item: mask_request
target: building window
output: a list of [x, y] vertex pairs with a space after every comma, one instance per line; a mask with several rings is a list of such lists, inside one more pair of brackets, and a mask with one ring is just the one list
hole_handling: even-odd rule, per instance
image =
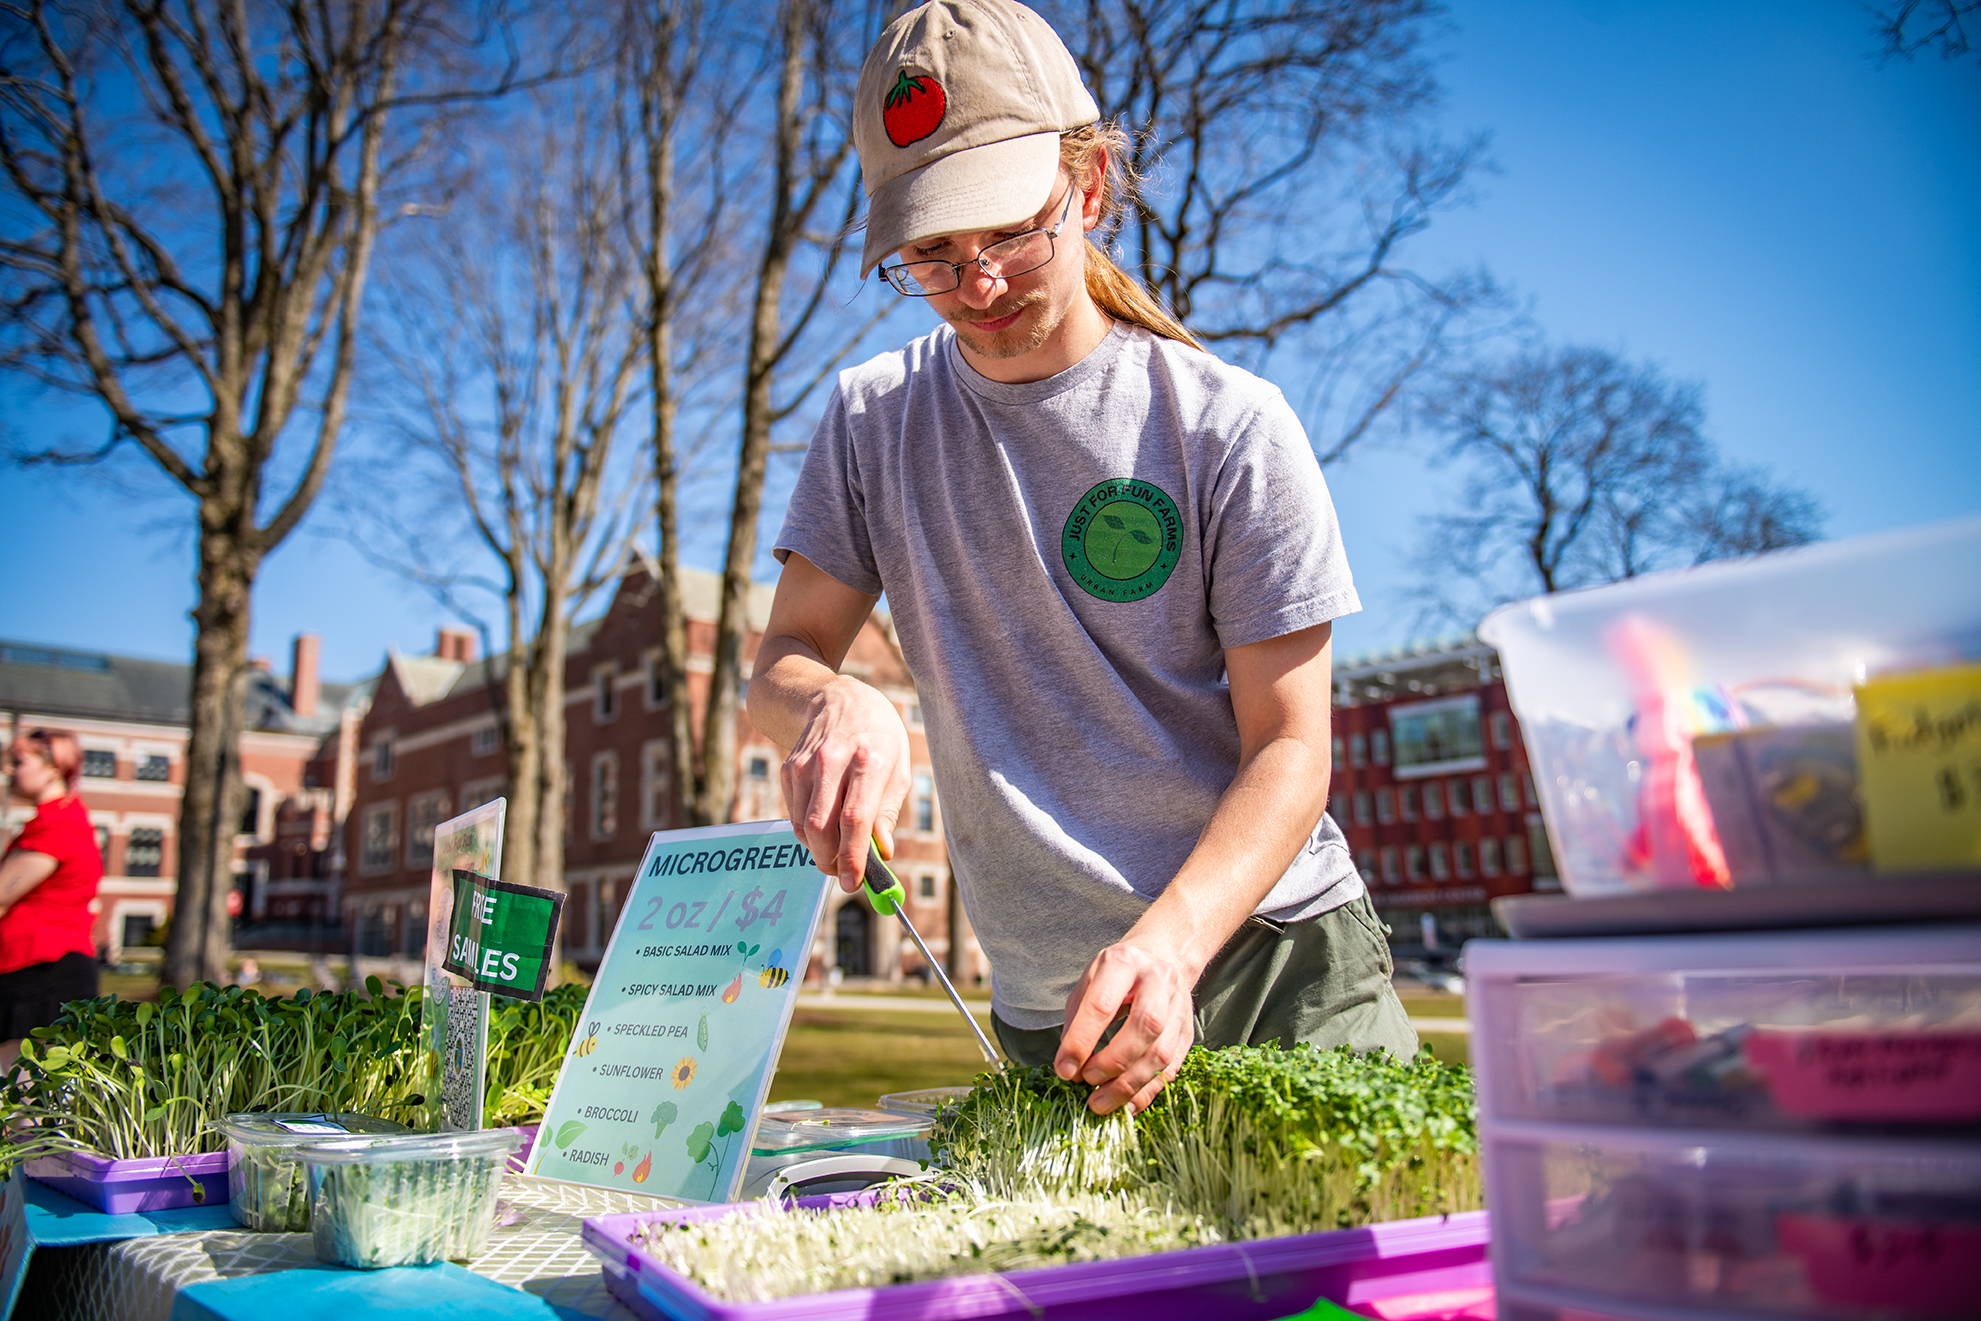
[[482, 756], [494, 753], [498, 748], [500, 731], [497, 725], [492, 723], [477, 727], [472, 734], [472, 751], [474, 755]]
[[1496, 749], [1505, 750], [1511, 747], [1511, 723], [1509, 714], [1503, 710], [1491, 714], [1490, 721], [1492, 743]]
[[121, 944], [125, 947], [144, 946], [155, 928], [154, 917], [150, 914], [126, 914], [123, 919], [123, 938]]
[[1479, 848], [1480, 868], [1483, 874], [1490, 877], [1499, 875], [1501, 871], [1501, 856], [1499, 840], [1489, 837], [1480, 841]]
[[1400, 861], [1399, 850], [1395, 847], [1386, 847], [1381, 852], [1382, 876], [1385, 883], [1393, 885], [1400, 881]]
[[1470, 879], [1475, 873], [1473, 847], [1468, 841], [1456, 841], [1453, 846], [1454, 863], [1457, 877]]
[[910, 728], [920, 728], [923, 724], [923, 714], [919, 703], [911, 703], [907, 705], [906, 722]]
[[1476, 693], [1392, 707], [1389, 713], [1394, 746], [1394, 766], [1399, 777], [1476, 769], [1483, 760], [1482, 733]]
[[1418, 789], [1414, 786], [1407, 786], [1400, 790], [1402, 820], [1409, 822], [1417, 821], [1419, 815], [1418, 800]]
[[81, 773], [84, 777], [114, 779], [117, 773], [117, 757], [114, 750], [89, 748], [83, 750], [82, 766]]
[[666, 669], [659, 652], [649, 652], [644, 661], [646, 704], [649, 710], [665, 707], [667, 700]]
[[1449, 849], [1443, 841], [1431, 843], [1429, 850], [1430, 873], [1433, 880], [1440, 881], [1448, 879], [1450, 874]]
[[364, 871], [374, 873], [387, 871], [392, 868], [394, 853], [396, 804], [384, 803], [365, 808], [362, 825], [360, 866]]
[[1348, 820], [1349, 802], [1348, 795], [1342, 791], [1330, 795], [1328, 802], [1328, 814], [1338, 823]]
[[416, 795], [409, 800], [406, 862], [409, 867], [430, 868], [433, 862], [434, 842], [437, 827], [447, 814], [448, 795], [444, 790]]
[[1425, 851], [1422, 845], [1409, 845], [1406, 850], [1406, 871], [1407, 879], [1414, 882], [1423, 879], [1425, 872]]
[[618, 711], [616, 683], [616, 667], [608, 665], [600, 667], [594, 671], [595, 698], [594, 703], [594, 713], [596, 721], [605, 722], [614, 719]]
[[767, 781], [769, 770], [769, 760], [765, 757], [752, 757], [749, 761], [747, 774], [751, 780], [760, 782]]
[[1482, 814], [1492, 811], [1493, 805], [1493, 789], [1491, 777], [1482, 775], [1474, 777], [1472, 784], [1473, 809]]
[[244, 787], [243, 809], [238, 828], [238, 834], [256, 836], [260, 835], [260, 821], [262, 802], [262, 793], [260, 788], [250, 785]]
[[1512, 773], [1503, 773], [1498, 777], [1499, 803], [1501, 809], [1509, 812], [1518, 810], [1520, 806], [1519, 790], [1516, 778]]
[[132, 828], [129, 833], [126, 846], [124, 873], [130, 877], [158, 877], [161, 873], [165, 831], [161, 828]]
[[1390, 764], [1391, 757], [1389, 736], [1386, 730], [1377, 730], [1370, 734], [1371, 759], [1377, 766], [1386, 766]]
[[591, 838], [602, 840], [612, 838], [617, 832], [617, 779], [616, 754], [602, 751], [594, 756], [591, 769]]
[[1376, 790], [1375, 799], [1377, 820], [1383, 824], [1392, 824], [1396, 818], [1395, 791], [1391, 788], [1386, 787]]
[[1524, 788], [1525, 806], [1530, 809], [1538, 808], [1538, 800], [1535, 783], [1531, 773], [1523, 773], [1522, 777]]
[[926, 773], [915, 775], [913, 781], [913, 812], [914, 828], [919, 831], [933, 831], [935, 810], [934, 791], [932, 777]]
[[372, 752], [372, 778], [376, 781], [384, 781], [390, 779], [394, 771], [394, 753], [392, 739], [381, 736], [375, 740]]
[[502, 797], [506, 791], [506, 781], [500, 777], [492, 777], [465, 783], [461, 791], [461, 811], [466, 812]]
[[1455, 817], [1467, 814], [1469, 803], [1466, 781], [1455, 778], [1449, 782], [1449, 796], [1450, 814]]
[[592, 933], [590, 910], [591, 885], [581, 882], [570, 884], [560, 918], [561, 928], [565, 933], [566, 949], [583, 949], [591, 947]]
[[1527, 869], [1525, 840], [1516, 835], [1508, 835], [1505, 840], [1505, 850], [1507, 871], [1511, 874], [1524, 874]]
[[933, 900], [936, 896], [936, 877], [931, 874], [923, 874], [918, 879], [918, 898], [925, 900]]
[[134, 771], [134, 778], [139, 781], [156, 782], [167, 782], [170, 777], [170, 758], [160, 754], [143, 754], [137, 759]]
[[1371, 850], [1364, 850], [1356, 853], [1356, 865], [1359, 874], [1366, 885], [1373, 884], [1376, 878], [1376, 854]]
[[1351, 767], [1362, 768], [1367, 762], [1367, 744], [1365, 736], [1360, 733], [1353, 733], [1349, 739], [1349, 756]]
[[667, 828], [672, 819], [672, 802], [670, 764], [670, 746], [666, 740], [652, 740], [643, 744], [641, 756], [641, 780], [642, 828], [650, 831]]
[[1373, 817], [1371, 795], [1368, 790], [1357, 790], [1354, 796], [1354, 805], [1355, 823], [1359, 826], [1366, 826], [1372, 823]]
[[1346, 760], [1346, 748], [1345, 741], [1340, 735], [1332, 738], [1332, 759], [1333, 765], [1338, 766], [1344, 764]]
[[1442, 784], [1436, 780], [1423, 784], [1424, 815], [1426, 819], [1433, 820], [1443, 819], [1444, 808]]
[[1535, 813], [1528, 817], [1527, 841], [1532, 873], [1537, 877], [1553, 877], [1556, 872], [1549, 841], [1541, 814]]

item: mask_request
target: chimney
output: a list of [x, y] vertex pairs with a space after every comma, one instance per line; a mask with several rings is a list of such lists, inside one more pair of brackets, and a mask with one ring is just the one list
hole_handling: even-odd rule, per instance
[[435, 654], [437, 658], [461, 662], [465, 664], [474, 662], [475, 644], [474, 634], [467, 630], [443, 627], [438, 630]]
[[272, 661], [266, 657], [251, 657], [250, 664], [253, 668], [264, 673], [272, 673]]
[[297, 716], [308, 717], [316, 714], [320, 698], [320, 640], [319, 635], [305, 633], [296, 635], [293, 645], [291, 697], [292, 709]]

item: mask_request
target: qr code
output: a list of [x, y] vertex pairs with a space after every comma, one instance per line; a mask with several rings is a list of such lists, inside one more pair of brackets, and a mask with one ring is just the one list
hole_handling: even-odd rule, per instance
[[449, 992], [445, 1018], [446, 1040], [442, 1055], [442, 1099], [445, 1125], [453, 1129], [477, 1129], [482, 1125], [481, 1098], [484, 1071], [482, 1018], [487, 996], [471, 987], [452, 987]]

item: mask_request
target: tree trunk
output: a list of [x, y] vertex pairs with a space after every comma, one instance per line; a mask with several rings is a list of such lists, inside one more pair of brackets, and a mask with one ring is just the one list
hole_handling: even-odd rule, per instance
[[237, 525], [244, 520], [238, 495], [233, 499], [210, 497], [201, 503], [195, 650], [185, 782], [178, 827], [178, 873], [164, 981], [181, 990], [200, 980], [227, 982], [231, 934], [227, 902], [232, 887], [234, 850], [244, 799], [238, 751], [248, 661], [251, 591], [260, 557], [245, 546]]

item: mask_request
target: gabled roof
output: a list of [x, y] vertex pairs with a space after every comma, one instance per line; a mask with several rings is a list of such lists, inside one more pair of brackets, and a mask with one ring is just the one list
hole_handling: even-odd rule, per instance
[[[0, 640], [0, 706], [37, 715], [125, 721], [183, 727], [189, 724], [192, 667], [187, 664]], [[320, 735], [336, 728], [342, 708], [355, 692], [355, 685], [323, 683], [316, 713], [306, 719], [293, 712], [286, 687], [272, 673], [251, 669], [246, 697], [246, 728], [260, 731]]]
[[388, 664], [394, 671], [401, 689], [413, 705], [425, 705], [448, 695], [468, 665], [463, 662], [431, 656], [406, 656], [393, 649], [388, 652]]

